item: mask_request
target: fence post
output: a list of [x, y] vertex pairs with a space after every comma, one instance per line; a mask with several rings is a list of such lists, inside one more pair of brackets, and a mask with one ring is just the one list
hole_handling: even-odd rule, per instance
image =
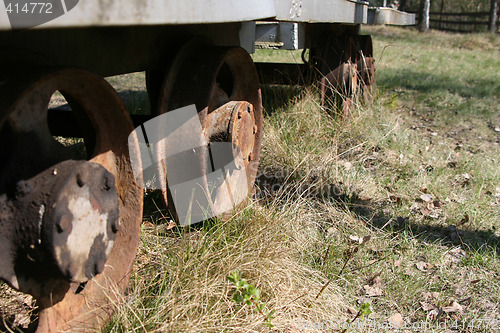
[[445, 0], [442, 0], [441, 3], [440, 13], [440, 17], [439, 19], [440, 21], [438, 26], [440, 27], [438, 28], [442, 28], [443, 26], [443, 22], [442, 24], [443, 19], [443, 15], [444, 9]]
[[496, 31], [497, 20], [498, 0], [491, 0], [490, 10], [489, 25], [489, 32], [491, 33], [495, 33]]
[[425, 32], [429, 29], [430, 21], [430, 0], [422, 0], [422, 4], [421, 6], [422, 10], [420, 16], [420, 24], [419, 31], [421, 32]]

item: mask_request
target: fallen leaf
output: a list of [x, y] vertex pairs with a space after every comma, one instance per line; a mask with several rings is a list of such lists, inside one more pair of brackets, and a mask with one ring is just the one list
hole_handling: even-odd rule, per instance
[[453, 301], [449, 306], [445, 307], [442, 308], [444, 312], [448, 313], [461, 312], [463, 311], [463, 307], [458, 303], [455, 301]]
[[166, 230], [170, 230], [176, 227], [177, 226], [175, 222], [171, 221], [171, 223], [170, 221], [166, 228]]
[[425, 207], [422, 207], [420, 210], [421, 214], [425, 216], [429, 216], [431, 213], [431, 211]]
[[377, 285], [381, 285], [382, 281], [380, 276], [381, 272], [378, 272], [372, 277], [368, 280], [368, 284], [371, 286]]
[[460, 247], [458, 247], [454, 249], [449, 251], [448, 254], [449, 255], [451, 256], [451, 261], [455, 263], [460, 263], [464, 260], [463, 259], [467, 258], [467, 253]]
[[420, 261], [416, 263], [416, 267], [421, 271], [425, 272], [435, 267], [435, 265], [422, 261]]
[[433, 196], [430, 194], [423, 194], [419, 197], [424, 201], [427, 202], [431, 202], [433, 200]]
[[350, 307], [348, 309], [347, 307], [347, 312], [353, 315], [355, 315], [359, 312], [358, 311]]
[[344, 161], [344, 166], [346, 170], [349, 170], [353, 168], [353, 164], [350, 162], [346, 161], [345, 163]]
[[420, 304], [422, 307], [422, 308], [425, 312], [430, 311], [438, 308], [433, 304], [426, 302], [420, 302]]
[[389, 316], [388, 321], [394, 328], [398, 329], [405, 326], [405, 322], [402, 317], [401, 314], [397, 313], [394, 313], [390, 318]]
[[368, 297], [375, 297], [384, 296], [384, 292], [381, 287], [377, 286], [379, 285], [374, 286], [364, 285], [363, 287], [365, 291], [365, 296]]
[[402, 201], [400, 196], [390, 195], [389, 197], [390, 201], [397, 204], [398, 205], [400, 205]]
[[352, 242], [360, 244], [360, 245], [368, 242], [371, 238], [371, 236], [367, 235], [368, 236], [361, 237], [354, 235], [350, 235], [349, 238]]
[[462, 219], [459, 223], [459, 225], [465, 224], [465, 223], [469, 222], [469, 217], [467, 213], [466, 213]]
[[460, 296], [462, 296], [466, 294], [466, 290], [463, 288], [465, 287], [459, 284], [455, 284], [453, 287], [455, 288], [455, 295]]
[[435, 211], [434, 211], [430, 213], [429, 216], [430, 217], [436, 219], [438, 219], [440, 216], [439, 212]]
[[470, 282], [471, 284], [475, 284], [481, 281], [480, 279], [476, 279], [478, 280], [474, 280]]
[[148, 221], [143, 223], [143, 228], [147, 229], [151, 229], [155, 227], [154, 224]]
[[442, 311], [439, 310], [441, 309], [432, 309], [427, 315], [427, 319], [428, 321], [432, 321], [436, 320], [436, 319]]
[[417, 212], [420, 208], [419, 204], [417, 203], [413, 203], [409, 209], [412, 212]]

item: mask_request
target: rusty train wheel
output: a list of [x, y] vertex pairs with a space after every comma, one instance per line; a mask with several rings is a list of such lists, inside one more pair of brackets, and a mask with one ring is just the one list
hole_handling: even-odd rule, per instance
[[[100, 174], [105, 175], [99, 189], [92, 188], [89, 200], [93, 212], [104, 213], [106, 202], [118, 205], [117, 217], [111, 225], [105, 224], [111, 220], [107, 214], [103, 225], [114, 238], [114, 246], [108, 247], [105, 254], [99, 252], [99, 257], [90, 263], [91, 273], [73, 273], [73, 267], [66, 266], [74, 257], [55, 260], [62, 270], [55, 273], [43, 273], [51, 264], [29, 275], [15, 271], [16, 277], [7, 282], [20, 290], [33, 294], [40, 309], [37, 332], [76, 331], [96, 331], [107, 321], [116, 302], [125, 289], [135, 256], [139, 236], [142, 213], [142, 192], [133, 177], [127, 146], [127, 137], [134, 127], [120, 98], [110, 85], [101, 78], [87, 71], [66, 69], [36, 74], [12, 75], [4, 83], [6, 88], [0, 107], [0, 137], [13, 146], [9, 150], [3, 144], [0, 186], [2, 194], [9, 192], [13, 184], [28, 183], [45, 172], [54, 176], [66, 173], [70, 179], [75, 179], [75, 183], [66, 183], [73, 188], [87, 188], [87, 183], [101, 181]], [[78, 159], [70, 150], [59, 143], [52, 137], [47, 122], [47, 106], [54, 91], [61, 91], [81, 122], [89, 161], [70, 161]], [[74, 220], [69, 222], [68, 240], [74, 227], [81, 231], [87, 220], [73, 215]], [[110, 194], [116, 201], [97, 201], [99, 193], [116, 190], [116, 194]], [[68, 228], [68, 221], [62, 218], [55, 222], [59, 234]], [[75, 178], [74, 165], [85, 169]], [[43, 196], [51, 196], [52, 192], [41, 189]], [[60, 204], [57, 199], [49, 210]], [[37, 241], [43, 245], [45, 238]]]
[[[200, 141], [210, 144], [212, 142], [231, 142], [235, 148], [234, 158], [246, 169], [246, 179], [241, 182], [234, 177], [227, 181], [241, 193], [251, 193], [256, 176], [260, 152], [262, 132], [262, 100], [257, 72], [251, 58], [245, 50], [237, 47], [217, 47], [196, 42], [190, 43], [180, 51], [172, 64], [161, 89], [158, 107], [154, 112], [159, 115], [189, 105], [195, 104], [202, 125], [204, 138]], [[234, 199], [226, 192], [220, 191], [212, 195], [212, 204], [220, 204]], [[171, 212], [175, 212], [171, 194], [164, 188], [164, 197]], [[161, 171], [166, 175], [166, 171]]]
[[364, 101], [368, 101], [371, 97], [372, 89], [375, 83], [375, 62], [373, 52], [373, 48], [372, 39], [370, 35], [360, 35], [358, 39], [359, 49], [358, 53], [357, 66], [358, 73], [360, 85], [360, 94]]
[[358, 91], [358, 84], [357, 65], [355, 57], [356, 47], [353, 39], [349, 36], [339, 36], [331, 35], [323, 41], [321, 47], [311, 50], [311, 54], [314, 60], [320, 78], [319, 82], [321, 95], [321, 105], [329, 109], [334, 113], [338, 114], [343, 117], [348, 117], [354, 108]]
[[361, 96], [365, 101], [369, 99], [371, 94], [371, 89], [374, 83], [374, 75], [375, 69], [371, 36], [357, 35], [349, 35], [347, 36], [331, 36], [324, 40], [322, 47], [311, 50], [313, 59], [320, 78], [321, 100], [321, 105], [339, 113], [343, 117], [350, 116]]

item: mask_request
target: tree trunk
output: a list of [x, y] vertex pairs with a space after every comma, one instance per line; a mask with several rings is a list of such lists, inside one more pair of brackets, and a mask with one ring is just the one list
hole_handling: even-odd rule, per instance
[[425, 32], [429, 29], [430, 21], [430, 0], [422, 0], [421, 7], [422, 9], [420, 15], [420, 20], [419, 25], [420, 23], [419, 31], [421, 32]]
[[489, 32], [494, 33], [496, 32], [497, 18], [498, 4], [498, 0], [491, 0], [490, 12], [489, 25]]

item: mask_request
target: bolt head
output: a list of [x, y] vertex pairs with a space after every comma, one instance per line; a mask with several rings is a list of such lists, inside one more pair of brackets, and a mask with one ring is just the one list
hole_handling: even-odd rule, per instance
[[72, 225], [71, 218], [67, 215], [63, 215], [55, 224], [56, 230], [59, 234], [64, 232], [66, 231], [70, 232], [71, 231], [70, 229]]

